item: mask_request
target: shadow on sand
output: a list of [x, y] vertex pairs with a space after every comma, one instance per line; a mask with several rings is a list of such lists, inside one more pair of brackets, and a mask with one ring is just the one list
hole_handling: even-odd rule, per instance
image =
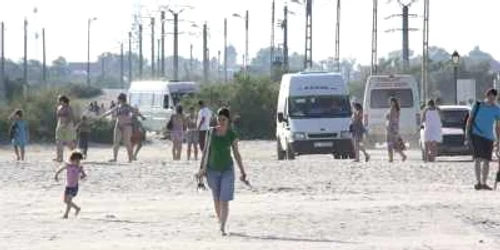
[[250, 239], [257, 240], [279, 241], [301, 242], [318, 243], [328, 243], [349, 244], [361, 244], [357, 242], [352, 242], [336, 240], [323, 239], [319, 239], [297, 238], [288, 237], [270, 236], [260, 236], [250, 235], [243, 233], [230, 233], [229, 236], [232, 237], [237, 237]]

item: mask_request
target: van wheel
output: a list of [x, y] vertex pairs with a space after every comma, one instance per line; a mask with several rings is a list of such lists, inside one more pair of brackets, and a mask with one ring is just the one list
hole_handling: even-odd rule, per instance
[[337, 153], [334, 153], [333, 155], [334, 159], [339, 160], [337, 159], [341, 159], [341, 155]]
[[280, 161], [285, 159], [286, 155], [286, 153], [282, 148], [280, 144], [280, 140], [278, 138], [277, 143], [277, 157], [279, 161], [280, 159]]
[[354, 152], [350, 152], [349, 154], [348, 152], [348, 158], [351, 159], [355, 159], [355, 153]]
[[295, 160], [295, 153], [288, 144], [286, 151], [286, 154], [287, 160]]

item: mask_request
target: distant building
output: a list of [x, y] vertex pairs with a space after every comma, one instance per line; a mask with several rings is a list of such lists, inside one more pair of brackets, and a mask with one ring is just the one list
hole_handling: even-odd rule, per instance
[[[68, 68], [70, 72], [71, 75], [73, 76], [80, 77], [78, 76], [86, 77], [87, 75], [87, 63], [85, 62], [69, 62], [68, 64]], [[93, 76], [101, 75], [103, 73], [101, 65], [97, 62], [91, 62], [90, 65], [90, 74]]]

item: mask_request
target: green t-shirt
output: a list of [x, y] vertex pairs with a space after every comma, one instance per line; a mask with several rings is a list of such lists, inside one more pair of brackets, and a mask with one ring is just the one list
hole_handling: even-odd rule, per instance
[[209, 160], [208, 168], [213, 170], [222, 171], [229, 169], [233, 164], [233, 160], [231, 154], [231, 149], [233, 142], [238, 138], [236, 133], [233, 129], [229, 129], [224, 136], [218, 136], [215, 131], [212, 131], [210, 147]]

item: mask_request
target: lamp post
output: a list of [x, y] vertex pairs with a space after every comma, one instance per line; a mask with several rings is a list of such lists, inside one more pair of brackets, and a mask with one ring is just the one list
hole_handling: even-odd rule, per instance
[[248, 75], [248, 52], [249, 30], [249, 11], [247, 10], [244, 17], [242, 15], [235, 13], [234, 12], [233, 17], [241, 18], [245, 20], [245, 52], [243, 64], [244, 64], [244, 69], [245, 77], [249, 76]]
[[88, 21], [87, 33], [88, 37], [87, 42], [87, 84], [89, 85], [91, 84], [90, 71], [90, 31], [91, 23], [98, 19], [95, 17], [91, 18], [89, 18]]
[[457, 104], [457, 94], [458, 80], [458, 68], [460, 64], [460, 56], [458, 52], [456, 51], [454, 51], [452, 55], [452, 61], [454, 69], [454, 104]]

